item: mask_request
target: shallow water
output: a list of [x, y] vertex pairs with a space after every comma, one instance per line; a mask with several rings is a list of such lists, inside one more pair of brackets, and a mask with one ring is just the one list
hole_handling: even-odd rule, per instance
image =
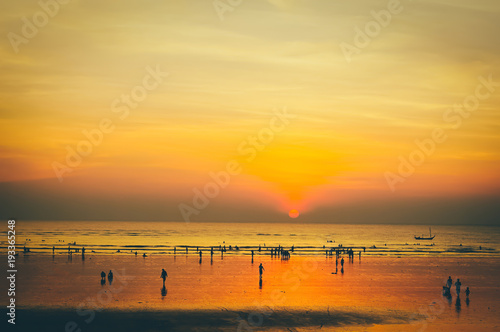
[[[77, 222], [47, 221], [18, 221], [16, 225], [18, 247], [26, 246], [35, 252], [51, 252], [52, 245], [56, 247], [57, 252], [67, 252], [68, 243], [76, 243], [76, 247], [85, 246], [89, 253], [92, 249], [97, 253], [116, 253], [118, 249], [123, 253], [131, 250], [152, 253], [172, 253], [175, 246], [178, 252], [185, 252], [184, 246], [191, 246], [190, 253], [197, 247], [204, 249], [226, 245], [227, 254], [249, 254], [251, 249], [258, 250], [259, 244], [264, 252], [270, 247], [283, 246], [287, 248], [295, 246], [295, 255], [325, 254], [324, 248], [337, 247], [340, 243], [345, 247], [365, 247], [366, 251], [362, 255], [392, 255], [489, 256], [500, 256], [500, 227], [476, 226], [432, 226], [432, 234], [437, 236], [431, 241], [415, 240], [414, 235], [428, 234], [428, 226], [398, 225], [367, 225], [276, 223], [193, 223], [171, 222], [106, 222], [84, 221]], [[6, 230], [2, 230], [0, 238], [0, 246], [5, 252], [6, 242]], [[229, 251], [229, 245], [239, 247], [239, 251]]]
[[[265, 326], [277, 314], [294, 311], [306, 313], [310, 311], [335, 314], [339, 312], [360, 313], [374, 318], [370, 323], [375, 323], [380, 315], [386, 316], [383, 325], [393, 318], [396, 324], [405, 324], [403, 330], [454, 330], [461, 326], [470, 330], [481, 331], [480, 327], [491, 330], [500, 324], [499, 307], [500, 287], [497, 282], [500, 266], [498, 257], [445, 257], [369, 257], [345, 262], [343, 274], [339, 263], [337, 275], [335, 258], [315, 257], [294, 257], [286, 261], [262, 255], [255, 257], [253, 265], [250, 257], [240, 256], [204, 258], [201, 263], [193, 255], [153, 255], [147, 258], [119, 255], [88, 255], [83, 261], [80, 256], [20, 255], [17, 261], [18, 271], [16, 301], [19, 308], [73, 310], [71, 318], [83, 327], [92, 310], [98, 316], [102, 310], [128, 310], [135, 312], [158, 310], [216, 310], [262, 314], [261, 320]], [[461, 279], [463, 288], [460, 302], [453, 289], [450, 300], [442, 296], [441, 291], [448, 275]], [[107, 279], [101, 286], [100, 271], [114, 270], [115, 277], [111, 286]], [[164, 292], [160, 276], [162, 267], [169, 273]], [[262, 285], [259, 284], [259, 263], [265, 267]], [[471, 289], [470, 303], [463, 293], [467, 286]], [[350, 324], [365, 324], [363, 320], [352, 320]]]

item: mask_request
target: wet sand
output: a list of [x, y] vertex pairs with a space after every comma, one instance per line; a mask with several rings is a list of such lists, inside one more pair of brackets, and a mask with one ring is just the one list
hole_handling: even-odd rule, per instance
[[[102, 331], [112, 329], [109, 324], [126, 331], [141, 331], [238, 330], [300, 330], [327, 329], [381, 331], [417, 331], [421, 330], [490, 331], [500, 328], [498, 275], [500, 275], [500, 258], [413, 258], [356, 257], [352, 263], [345, 257], [344, 275], [340, 271], [340, 261], [335, 275], [335, 258], [317, 257], [293, 257], [288, 262], [256, 255], [252, 264], [249, 256], [228, 256], [223, 259], [217, 254], [211, 263], [210, 255], [205, 254], [200, 265], [198, 255], [154, 255], [149, 257], [116, 255], [87, 255], [84, 261], [75, 253], [70, 261], [67, 255], [27, 255], [18, 257], [17, 303], [19, 327], [45, 331], [64, 330], [67, 323], [72, 322], [84, 331]], [[454, 290], [450, 301], [440, 294], [448, 275], [462, 280], [462, 294], [458, 302]], [[112, 284], [100, 285], [100, 271], [114, 271], [115, 276]], [[160, 277], [162, 267], [167, 270], [168, 276], [164, 291]], [[265, 268], [261, 288], [259, 284], [258, 265], [262, 262]], [[472, 289], [468, 305], [464, 292], [467, 285]]]

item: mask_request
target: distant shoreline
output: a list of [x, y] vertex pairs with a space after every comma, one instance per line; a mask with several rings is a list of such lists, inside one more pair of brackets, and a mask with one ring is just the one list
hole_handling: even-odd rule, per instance
[[[456, 256], [461, 257], [500, 256], [500, 227], [480, 227], [462, 226], [458, 227], [442, 226], [432, 227], [432, 234], [436, 236], [433, 240], [416, 240], [415, 235], [427, 234], [428, 228], [417, 226], [397, 226], [305, 224], [296, 223], [282, 224], [216, 223], [201, 223], [195, 224], [179, 223], [143, 222], [139, 223], [127, 222], [122, 223], [76, 222], [67, 223], [53, 222], [27, 222], [19, 221], [16, 225], [16, 248], [22, 252], [25, 248], [30, 250], [30, 254], [52, 254], [53, 246], [56, 254], [67, 254], [69, 249], [77, 253], [85, 247], [86, 253], [122, 255], [137, 251], [138, 255], [147, 254], [173, 254], [176, 247], [176, 254], [185, 254], [186, 246], [190, 255], [199, 249], [203, 251], [203, 257], [207, 257], [213, 246], [214, 255], [220, 255], [220, 248], [226, 248], [224, 255], [250, 255], [252, 249], [255, 255], [269, 255], [271, 248], [281, 247], [290, 251], [292, 256], [325, 256], [326, 250], [352, 248], [356, 256], [361, 249], [363, 256]], [[7, 244], [0, 241], [0, 253], [6, 252]]]
[[[88, 245], [71, 245], [71, 256], [77, 257], [82, 255], [81, 248], [86, 247], [85, 257], [90, 257], [94, 255], [100, 256], [105, 255], [125, 257], [128, 256], [134, 256], [137, 250], [139, 257], [143, 254], [159, 256], [199, 256], [198, 247], [201, 251], [204, 258], [211, 258], [210, 247], [206, 247], [189, 245], [176, 246], [176, 254], [173, 250], [174, 246], [146, 246], [142, 245], [132, 246], [121, 246], [109, 245], [105, 247]], [[467, 246], [459, 248], [440, 251], [426, 251], [425, 248], [429, 246], [420, 244], [416, 249], [404, 251], [392, 249], [390, 246], [373, 248], [366, 247], [366, 252], [359, 248], [354, 249], [354, 258], [358, 259], [359, 252], [361, 251], [361, 257], [472, 257], [500, 257], [500, 252], [492, 248], [484, 248], [480, 249]], [[23, 246], [18, 246], [17, 251], [20, 256], [25, 255], [33, 256], [42, 255], [69, 256], [68, 250], [68, 246], [57, 246], [53, 254], [51, 246], [43, 247], [29, 247], [30, 251], [26, 253], [23, 252]], [[253, 249], [255, 257], [270, 256], [270, 248], [263, 248], [259, 253], [258, 246], [243, 246], [238, 250], [228, 250], [223, 253], [223, 256], [250, 256]], [[332, 257], [325, 253], [333, 247], [320, 248], [304, 247], [297, 247], [291, 254], [292, 256], [309, 257]], [[7, 246], [0, 246], [0, 255], [7, 255]], [[222, 255], [218, 248], [214, 248], [213, 258], [216, 258]], [[335, 257], [335, 250], [340, 248], [334, 247], [333, 257]], [[344, 251], [339, 255], [348, 255]], [[186, 254], [186, 247], [188, 247], [188, 253]], [[339, 249], [347, 249], [347, 247]]]
[[[376, 225], [385, 226], [408, 226], [427, 227], [442, 226], [475, 227], [492, 227], [499, 228], [500, 224], [487, 223], [483, 224], [469, 223], [410, 223], [412, 224], [404, 223], [386, 223], [376, 222], [372, 223], [366, 222], [343, 222], [321, 221], [311, 221], [295, 220], [290, 219], [285, 221], [207, 221], [195, 220], [188, 222], [191, 224], [268, 224], [295, 224], [299, 223], [305, 225], [359, 225], [378, 226]], [[182, 220], [101, 220], [79, 220], [75, 219], [71, 220], [61, 219], [43, 219], [39, 220], [27, 219], [19, 219], [19, 221], [26, 222], [74, 222], [79, 223], [83, 222], [100, 223], [116, 222], [123, 223], [123, 222], [128, 223], [174, 223], [185, 224], [186, 222]]]

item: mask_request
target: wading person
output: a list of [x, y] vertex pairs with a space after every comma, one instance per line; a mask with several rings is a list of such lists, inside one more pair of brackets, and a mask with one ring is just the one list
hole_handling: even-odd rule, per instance
[[265, 270], [261, 262], [259, 266], [259, 271], [260, 279], [262, 279], [263, 271]]
[[460, 279], [457, 279], [457, 281], [455, 283], [457, 295], [458, 296], [460, 295], [460, 291], [461, 285]]
[[167, 273], [163, 268], [161, 274], [160, 278], [164, 279], [163, 280], [163, 287], [165, 287], [166, 276], [167, 277], [168, 277]]

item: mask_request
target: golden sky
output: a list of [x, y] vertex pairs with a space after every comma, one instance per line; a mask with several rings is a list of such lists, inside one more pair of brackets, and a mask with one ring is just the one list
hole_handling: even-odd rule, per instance
[[[426, 210], [422, 215], [440, 218], [447, 213], [425, 203], [444, 201], [442, 209], [453, 209], [451, 202], [476, 202], [467, 205], [471, 216], [482, 210], [485, 224], [497, 218], [500, 192], [500, 56], [500, 7], [497, 0], [305, 1], [294, 0], [242, 1], [70, 1], [66, 4], [48, 0], [45, 10], [37, 1], [3, 2], [0, 11], [2, 41], [0, 45], [1, 84], [0, 127], [0, 186], [2, 198], [8, 207], [1, 216], [35, 219], [92, 219], [183, 220], [182, 205], [193, 207], [194, 193], [214, 181], [209, 174], [225, 171], [229, 162], [235, 160], [242, 169], [190, 220], [276, 221], [288, 217], [288, 210], [297, 207], [305, 221], [362, 222], [372, 217], [373, 211], [384, 208], [378, 221], [401, 218], [390, 209], [403, 201], [409, 212]], [[400, 157], [420, 156], [415, 140], [430, 140], [436, 127], [447, 139], [443, 142], [434, 142], [434, 148], [408, 176], [400, 174]], [[89, 148], [86, 132], [101, 130], [100, 125], [109, 129], [73, 167], [67, 163], [68, 149]], [[478, 101], [471, 111], [460, 111], [461, 103]], [[278, 114], [289, 114], [287, 119], [274, 119]], [[279, 131], [270, 129], [271, 123], [281, 126]]]

